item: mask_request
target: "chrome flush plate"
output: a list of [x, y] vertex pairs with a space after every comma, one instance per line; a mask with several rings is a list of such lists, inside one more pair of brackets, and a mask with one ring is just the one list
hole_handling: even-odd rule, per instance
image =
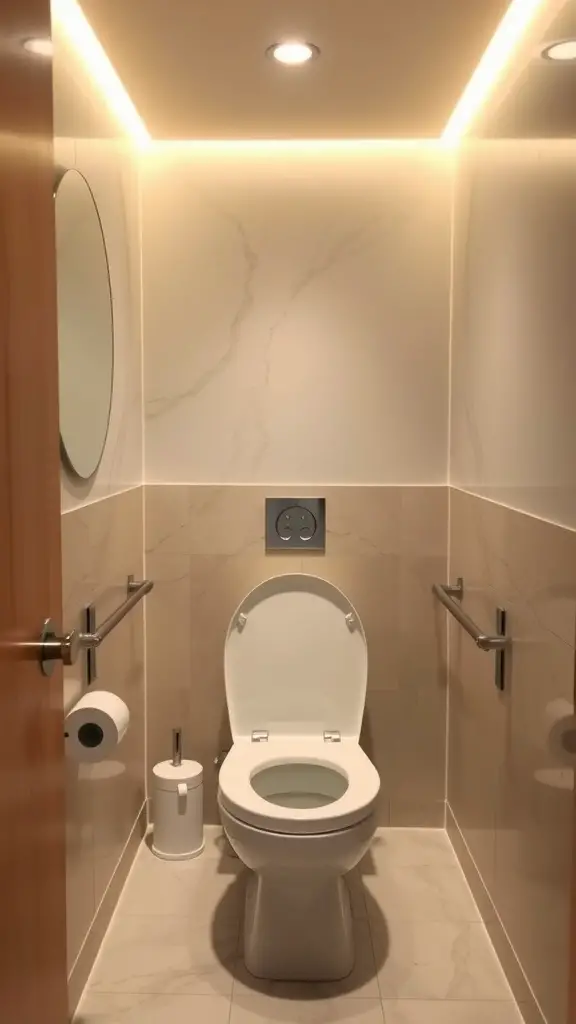
[[325, 498], [266, 498], [265, 508], [266, 528], [266, 551], [309, 550], [325, 552]]

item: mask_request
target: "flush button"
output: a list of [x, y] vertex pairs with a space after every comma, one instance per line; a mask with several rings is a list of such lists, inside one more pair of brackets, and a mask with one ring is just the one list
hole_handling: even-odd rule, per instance
[[275, 550], [306, 549], [317, 551], [325, 551], [325, 499], [302, 499], [298, 498], [286, 499], [266, 498], [266, 550]]

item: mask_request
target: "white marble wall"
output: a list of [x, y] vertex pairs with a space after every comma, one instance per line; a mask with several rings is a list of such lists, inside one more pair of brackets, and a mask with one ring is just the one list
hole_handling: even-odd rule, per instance
[[481, 142], [464, 150], [458, 180], [452, 397], [451, 482], [461, 488], [562, 525], [576, 528], [576, 404], [573, 397], [576, 374], [574, 258], [576, 230], [576, 142]]
[[143, 272], [147, 483], [267, 483], [287, 481], [369, 484], [445, 483], [447, 458], [450, 157], [434, 145], [399, 146], [177, 145], [155, 146], [145, 162], [143, 178]]
[[62, 510], [66, 511], [140, 484], [142, 480], [142, 387], [140, 269], [139, 176], [138, 160], [132, 144], [122, 133], [117, 121], [87, 74], [84, 66], [55, 23], [54, 98], [55, 157], [57, 165], [78, 170], [85, 176], [96, 198], [105, 236], [112, 287], [114, 327], [114, 388], [109, 430], [103, 457], [95, 476], [88, 482], [77, 481], [62, 469], [61, 482]]

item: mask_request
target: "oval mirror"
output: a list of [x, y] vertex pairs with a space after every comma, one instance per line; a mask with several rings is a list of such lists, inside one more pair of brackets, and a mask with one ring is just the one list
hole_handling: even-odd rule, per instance
[[59, 367], [60, 435], [62, 459], [69, 472], [85, 481], [95, 473], [103, 454], [109, 423], [113, 387], [114, 349], [112, 299], [107, 254], [103, 231], [95, 199], [86, 179], [77, 170], [66, 170], [58, 179], [55, 190]]

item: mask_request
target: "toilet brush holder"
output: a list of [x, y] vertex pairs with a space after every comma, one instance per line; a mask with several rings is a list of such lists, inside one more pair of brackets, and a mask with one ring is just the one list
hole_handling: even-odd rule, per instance
[[156, 856], [168, 860], [184, 860], [199, 856], [204, 848], [203, 825], [203, 767], [196, 761], [181, 759], [181, 730], [173, 730], [173, 758], [156, 764], [153, 769], [153, 794], [152, 798], [153, 830], [152, 849]]

